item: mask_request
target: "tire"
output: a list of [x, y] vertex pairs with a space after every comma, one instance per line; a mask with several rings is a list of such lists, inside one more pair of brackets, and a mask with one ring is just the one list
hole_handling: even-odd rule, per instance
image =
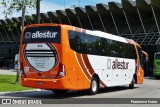
[[91, 95], [93, 95], [97, 94], [99, 87], [98, 79], [96, 77], [92, 77], [90, 88], [89, 92], [90, 92]]
[[66, 90], [52, 90], [54, 94], [60, 94], [58, 95], [67, 94], [68, 91]]
[[133, 76], [131, 84], [129, 84], [129, 88], [132, 89], [134, 89], [135, 80]]

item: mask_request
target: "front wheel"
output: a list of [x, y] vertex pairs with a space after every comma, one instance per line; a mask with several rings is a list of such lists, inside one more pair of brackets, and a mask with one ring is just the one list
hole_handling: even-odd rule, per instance
[[91, 81], [90, 89], [90, 93], [91, 95], [95, 95], [98, 91], [99, 86], [98, 79], [95, 77], [93, 77]]

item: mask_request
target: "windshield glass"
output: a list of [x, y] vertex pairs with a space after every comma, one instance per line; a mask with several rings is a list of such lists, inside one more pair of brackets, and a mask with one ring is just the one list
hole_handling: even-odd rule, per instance
[[52, 43], [60, 43], [60, 27], [56, 26], [40, 26], [36, 27], [30, 27], [26, 28], [23, 34], [24, 35], [23, 38], [23, 42], [22, 42], [23, 44], [32, 43], [47, 43], [45, 42], [49, 43], [47, 42]]

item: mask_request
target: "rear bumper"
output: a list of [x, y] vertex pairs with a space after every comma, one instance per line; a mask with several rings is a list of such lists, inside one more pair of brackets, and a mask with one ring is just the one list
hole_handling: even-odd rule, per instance
[[27, 78], [21, 77], [22, 86], [27, 87], [37, 88], [44, 89], [67, 89], [67, 83], [66, 81], [65, 83], [63, 78], [59, 79], [39, 79]]

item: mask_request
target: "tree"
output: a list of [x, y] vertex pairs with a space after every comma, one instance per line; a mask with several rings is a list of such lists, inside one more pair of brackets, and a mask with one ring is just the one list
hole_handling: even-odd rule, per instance
[[[24, 25], [24, 21], [25, 17], [26, 7], [33, 8], [35, 8], [36, 4], [36, 0], [2, 0], [1, 4], [5, 7], [5, 11], [4, 9], [3, 13], [5, 16], [5, 18], [8, 18], [8, 15], [12, 15], [13, 13], [13, 12], [17, 11], [18, 12], [22, 11], [22, 15], [21, 26], [21, 31], [23, 29]], [[17, 72], [16, 79], [15, 83], [20, 83], [20, 69], [17, 69]]]

